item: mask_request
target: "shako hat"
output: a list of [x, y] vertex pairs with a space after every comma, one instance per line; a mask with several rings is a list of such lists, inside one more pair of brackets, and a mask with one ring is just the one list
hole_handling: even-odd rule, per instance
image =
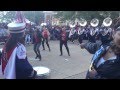
[[24, 32], [26, 26], [25, 19], [21, 11], [17, 11], [15, 16], [15, 20], [11, 23], [8, 24], [8, 28], [11, 34], [12, 33], [20, 33]]

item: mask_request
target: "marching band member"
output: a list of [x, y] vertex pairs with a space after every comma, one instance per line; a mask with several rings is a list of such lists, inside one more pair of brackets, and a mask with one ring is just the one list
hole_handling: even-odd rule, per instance
[[40, 49], [39, 48], [42, 42], [42, 40], [43, 38], [41, 33], [38, 28], [36, 28], [33, 34], [33, 41], [34, 47], [34, 51], [36, 55], [35, 59], [39, 58], [40, 61], [42, 57], [41, 58]]
[[60, 54], [61, 52], [60, 56], [64, 55], [63, 54], [63, 53], [62, 49], [63, 43], [66, 48], [68, 54], [70, 57], [69, 47], [68, 49], [67, 40], [66, 30], [65, 32], [66, 28], [64, 26], [60, 32]]
[[87, 34], [89, 30], [88, 31], [88, 26], [85, 26], [85, 28], [83, 40], [88, 40]]
[[110, 32], [106, 29], [104, 28], [99, 34], [99, 39], [101, 40], [102, 44], [106, 44], [110, 42], [111, 41], [111, 37]]
[[79, 23], [80, 25], [80, 27], [78, 31], [78, 36], [79, 34], [78, 39], [79, 43], [81, 44], [85, 36], [85, 29], [86, 31], [85, 26], [87, 25], [87, 21], [85, 19], [81, 19]]
[[70, 40], [69, 36], [70, 32], [70, 26], [68, 24], [66, 27], [66, 31], [68, 40]]
[[110, 37], [112, 37], [112, 31], [113, 31], [112, 27], [108, 27], [108, 32], [110, 33]]
[[69, 33], [69, 37], [72, 42], [74, 43], [74, 35], [76, 31], [75, 30], [75, 26], [74, 25], [70, 25], [71, 29]]
[[99, 23], [99, 20], [97, 19], [92, 19], [90, 23], [91, 27], [89, 31], [91, 32], [88, 33], [88, 37], [89, 41], [95, 43], [96, 42], [97, 34], [97, 27]]
[[112, 40], [111, 31], [113, 31], [109, 29], [111, 28], [109, 28], [112, 23], [112, 19], [110, 18], [105, 18], [103, 21], [104, 28], [103, 26], [101, 33], [99, 35], [100, 41], [101, 39], [102, 44], [106, 44], [110, 42]]
[[77, 25], [76, 23], [75, 28], [80, 27], [79, 22], [77, 22]]
[[78, 31], [80, 27], [79, 23], [77, 21], [77, 25], [76, 23], [75, 28], [74, 39], [77, 40], [79, 36]]
[[94, 42], [95, 44], [97, 36], [97, 32], [96, 32], [95, 28], [91, 27], [93, 28], [90, 28], [90, 30], [88, 34], [86, 35], [88, 35], [88, 39], [90, 42]]
[[45, 50], [44, 42], [46, 41], [46, 44], [49, 50], [50, 51], [51, 51], [48, 41], [49, 41], [50, 33], [46, 27], [43, 27], [42, 36], [43, 34], [43, 41], [42, 42], [43, 50]]
[[37, 73], [32, 67], [32, 66], [28, 61], [27, 55], [26, 53], [26, 49], [24, 45], [25, 34], [25, 30], [26, 24], [24, 23], [24, 19], [21, 13], [22, 12], [17, 12], [16, 14], [16, 18], [17, 17], [15, 21], [9, 24], [8, 23], [8, 28], [10, 32], [10, 37], [8, 41], [6, 43], [3, 48], [1, 62], [2, 60], [2, 72], [4, 76], [5, 79], [34, 79]]
[[80, 44], [81, 44], [84, 38], [85, 34], [84, 35], [85, 30], [84, 27], [80, 27], [82, 28], [79, 28], [78, 33], [79, 37], [78, 35], [78, 40]]

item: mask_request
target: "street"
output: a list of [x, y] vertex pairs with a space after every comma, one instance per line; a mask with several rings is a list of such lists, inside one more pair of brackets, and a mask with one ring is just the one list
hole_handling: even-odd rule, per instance
[[91, 58], [92, 55], [90, 54], [85, 50], [84, 49], [82, 50], [78, 44], [74, 44], [70, 42], [68, 44], [68, 48], [69, 46], [71, 56], [68, 56], [67, 52], [64, 46], [63, 47], [63, 56], [59, 56], [60, 54], [59, 45], [59, 41], [50, 41], [51, 52], [50, 53], [46, 45], [45, 48], [46, 46], [46, 50], [44, 51], [42, 50], [42, 46], [40, 46], [42, 58], [42, 61], [40, 61], [36, 59], [35, 60], [35, 55], [33, 51], [33, 45], [27, 47], [27, 53], [30, 63], [34, 66], [43, 66], [47, 67], [51, 70], [50, 77], [52, 79], [84, 79], [85, 77], [86, 72], [89, 66]]
[[[44, 66], [49, 68], [51, 72], [50, 73], [50, 79], [84, 79], [86, 74], [86, 70], [87, 71], [90, 64], [91, 59], [92, 55], [88, 53], [85, 49], [81, 49], [79, 45], [76, 43], [74, 44], [70, 42], [68, 42], [68, 46], [70, 51], [70, 55], [72, 56], [68, 56], [67, 52], [64, 46], [63, 47], [63, 56], [59, 56], [60, 54], [59, 45], [59, 41], [49, 41], [51, 50], [49, 53], [49, 51], [46, 44], [45, 45], [45, 49], [47, 49], [43, 51], [42, 48], [42, 44], [40, 47], [42, 59], [40, 62], [38, 59], [35, 59], [35, 53], [33, 51], [33, 45], [32, 43], [29, 47], [29, 45], [26, 46], [28, 59], [30, 63], [31, 63], [33, 67], [36, 66]], [[1, 48], [3, 45], [0, 46]]]

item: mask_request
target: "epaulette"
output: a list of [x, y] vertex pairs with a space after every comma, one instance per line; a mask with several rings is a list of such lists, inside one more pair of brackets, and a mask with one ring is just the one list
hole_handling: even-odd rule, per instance
[[17, 55], [19, 59], [25, 59], [26, 57], [26, 48], [24, 47], [25, 46], [20, 43], [17, 43], [18, 47], [17, 48]]

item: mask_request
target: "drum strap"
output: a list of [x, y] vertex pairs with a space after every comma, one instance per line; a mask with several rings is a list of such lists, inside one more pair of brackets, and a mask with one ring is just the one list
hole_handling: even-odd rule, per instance
[[96, 66], [101, 57], [106, 53], [108, 45], [103, 45], [105, 46], [101, 46], [99, 50], [95, 53], [92, 59], [92, 65], [96, 70], [97, 67]]

